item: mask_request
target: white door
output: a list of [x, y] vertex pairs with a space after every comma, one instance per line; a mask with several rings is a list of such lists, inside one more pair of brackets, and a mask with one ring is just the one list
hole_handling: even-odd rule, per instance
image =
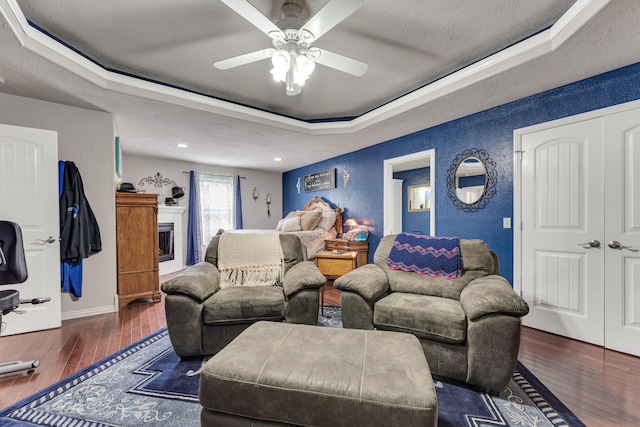
[[521, 272], [523, 296], [530, 306], [530, 313], [522, 319], [524, 325], [600, 345], [604, 345], [604, 306], [603, 302], [604, 258], [604, 217], [603, 134], [602, 119], [598, 118], [522, 135], [521, 192], [522, 232]]
[[615, 350], [640, 356], [640, 109], [606, 116], [605, 125], [606, 155], [604, 159], [606, 192], [604, 198], [606, 209], [606, 216], [605, 267], [604, 289], [605, 295], [605, 346]]
[[2, 286], [2, 289], [14, 289], [19, 291], [21, 299], [31, 299], [39, 297], [50, 297], [51, 301], [39, 305], [24, 304], [19, 307], [25, 314], [10, 313], [3, 317], [6, 328], [1, 335], [7, 335], [57, 327], [61, 326], [59, 231], [58, 183], [57, 163], [58, 159], [57, 144], [57, 133], [52, 131], [4, 125], [0, 125], [0, 194], [2, 198], [0, 205], [0, 219], [12, 221], [18, 223], [22, 229], [28, 273], [28, 280], [21, 284]]

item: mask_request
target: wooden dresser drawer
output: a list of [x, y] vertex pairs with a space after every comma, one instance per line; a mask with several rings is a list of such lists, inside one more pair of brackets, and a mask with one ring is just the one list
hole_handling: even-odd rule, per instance
[[335, 250], [341, 250], [346, 251], [350, 250], [349, 247], [349, 243], [351, 243], [347, 241], [335, 240], [326, 240], [325, 243], [326, 250], [330, 251]]
[[333, 250], [356, 251], [368, 251], [368, 242], [354, 242], [345, 240], [337, 239], [333, 239], [329, 240], [325, 240], [326, 250]]

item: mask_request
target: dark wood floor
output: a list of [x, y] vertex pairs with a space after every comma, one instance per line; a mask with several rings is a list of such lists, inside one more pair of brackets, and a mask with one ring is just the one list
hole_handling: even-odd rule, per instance
[[[619, 426], [640, 426], [640, 359], [576, 341], [528, 328], [523, 328], [519, 359], [566, 405], [589, 427]], [[5, 407], [101, 359], [123, 347], [144, 337], [166, 324], [163, 303], [135, 302], [116, 313], [63, 322], [63, 326], [57, 329], [0, 338], [0, 361], [39, 359], [42, 365], [32, 374], [0, 380], [0, 407]], [[339, 292], [330, 286], [325, 286], [325, 305], [339, 305]]]

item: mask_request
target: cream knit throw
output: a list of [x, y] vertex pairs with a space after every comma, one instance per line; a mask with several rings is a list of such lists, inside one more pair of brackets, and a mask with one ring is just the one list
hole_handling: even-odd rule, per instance
[[230, 233], [225, 233], [220, 236], [218, 248], [218, 267], [221, 278], [220, 286], [223, 289], [235, 286], [270, 286], [280, 283], [284, 265], [283, 258], [284, 258], [279, 236], [277, 232], [242, 234]]

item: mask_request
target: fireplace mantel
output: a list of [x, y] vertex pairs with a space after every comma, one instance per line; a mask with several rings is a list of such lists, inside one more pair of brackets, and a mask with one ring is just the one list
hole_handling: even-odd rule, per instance
[[158, 223], [174, 223], [174, 259], [162, 262], [159, 263], [159, 274], [162, 275], [178, 271], [184, 269], [183, 233], [182, 226], [182, 217], [185, 211], [186, 207], [160, 205], [158, 208]]

